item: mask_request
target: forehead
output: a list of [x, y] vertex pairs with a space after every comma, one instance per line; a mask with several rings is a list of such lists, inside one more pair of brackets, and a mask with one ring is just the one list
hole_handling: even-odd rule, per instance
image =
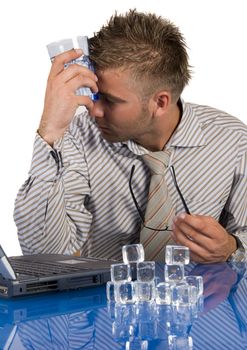
[[104, 70], [98, 70], [97, 69], [96, 74], [98, 78], [98, 82], [99, 90], [105, 90], [109, 91], [110, 90], [111, 92], [115, 90], [120, 91], [124, 91], [132, 93], [136, 90], [135, 82], [132, 76], [130, 71], [121, 69], [106, 69]]

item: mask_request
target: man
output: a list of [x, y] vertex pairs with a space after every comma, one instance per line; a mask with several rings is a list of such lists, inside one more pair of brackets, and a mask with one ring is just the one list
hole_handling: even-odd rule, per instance
[[[90, 41], [91, 57], [96, 69], [95, 74], [84, 67], [72, 65], [64, 70], [64, 64], [82, 55], [82, 50], [72, 50], [55, 57], [48, 80], [43, 113], [35, 141], [33, 158], [29, 178], [21, 189], [16, 200], [15, 219], [23, 253], [43, 253], [47, 252], [85, 255], [121, 259], [121, 246], [144, 240], [141, 233], [146, 229], [144, 246], [146, 250], [153, 237], [160, 236], [155, 248], [160, 253], [147, 256], [152, 259], [161, 260], [165, 244], [173, 242], [189, 247], [192, 259], [198, 262], [213, 262], [226, 261], [242, 246], [247, 245], [247, 186], [246, 182], [247, 166], [247, 127], [235, 118], [221, 111], [209, 107], [186, 103], [181, 100], [181, 93], [191, 77], [185, 42], [178, 28], [168, 21], [154, 15], [130, 11], [125, 15], [115, 15]], [[151, 174], [149, 165], [145, 160], [145, 155], [156, 157], [165, 153], [168, 160], [160, 180], [166, 188], [166, 197], [159, 207], [170, 207], [162, 224], [154, 225], [145, 212], [152, 194], [148, 197]], [[95, 93], [99, 92], [100, 99], [94, 102], [85, 96], [76, 96], [75, 91], [81, 86], [87, 86]], [[171, 165], [176, 172], [176, 179], [189, 210], [185, 213], [184, 205], [172, 179]], [[78, 106], [85, 106], [86, 110], [82, 114], [74, 116]], [[130, 179], [133, 164], [135, 169]], [[142, 212], [144, 224], [140, 218]]]

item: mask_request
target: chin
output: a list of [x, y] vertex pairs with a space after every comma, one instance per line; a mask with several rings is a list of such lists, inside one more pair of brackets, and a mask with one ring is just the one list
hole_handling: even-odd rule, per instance
[[121, 142], [122, 140], [116, 137], [108, 135], [102, 135], [102, 136], [106, 141], [110, 143], [114, 143]]
[[108, 128], [98, 125], [98, 128], [101, 134], [102, 138], [111, 143], [114, 143], [127, 141], [131, 138], [128, 136], [118, 135]]
[[122, 137], [118, 136], [107, 133], [101, 132], [102, 137], [107, 141], [110, 143], [114, 143], [126, 141], [129, 139]]

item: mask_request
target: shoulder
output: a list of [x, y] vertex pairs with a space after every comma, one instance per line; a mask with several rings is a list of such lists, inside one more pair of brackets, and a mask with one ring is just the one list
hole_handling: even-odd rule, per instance
[[208, 126], [219, 127], [227, 129], [238, 132], [238, 133], [242, 133], [247, 136], [247, 125], [239, 119], [237, 117], [233, 116], [226, 112], [216, 108], [205, 105], [201, 105], [190, 103], [186, 103], [185, 105], [190, 107], [193, 111], [197, 118], [200, 124], [204, 126], [204, 127]]
[[214, 125], [219, 125], [219, 126], [232, 128], [237, 127], [243, 129], [246, 133], [247, 129], [247, 125], [238, 118], [230, 114], [225, 111], [209, 106], [205, 105], [191, 104], [192, 103], [189, 104], [195, 112], [200, 121], [203, 122], [211, 123]]

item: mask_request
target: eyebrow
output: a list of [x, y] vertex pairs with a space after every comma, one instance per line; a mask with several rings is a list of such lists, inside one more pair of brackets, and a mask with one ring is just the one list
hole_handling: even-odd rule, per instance
[[115, 102], [119, 102], [122, 103], [127, 102], [127, 101], [117, 96], [112, 95], [112, 94], [105, 92], [103, 92], [99, 91], [99, 94], [104, 97], [108, 98], [115, 101]]

